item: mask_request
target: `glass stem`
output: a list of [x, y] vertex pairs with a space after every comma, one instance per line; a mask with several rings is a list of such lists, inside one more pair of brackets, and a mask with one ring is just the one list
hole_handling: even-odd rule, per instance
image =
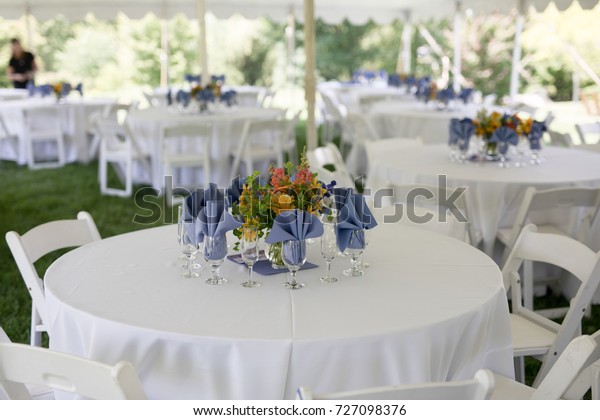
[[219, 265], [213, 264], [211, 266], [212, 278], [214, 279], [218, 279], [219, 275]]
[[330, 278], [330, 272], [331, 262], [330, 260], [326, 260], [327, 266], [327, 278]]
[[253, 270], [253, 265], [249, 265], [248, 267], [249, 275], [249, 283], [252, 284], [253, 282], [252, 278]]
[[187, 275], [190, 275], [191, 277], [193, 265], [193, 254], [188, 254], [187, 257]]
[[291, 274], [291, 279], [292, 277], [291, 285], [295, 285], [297, 284], [296, 281], [296, 271], [292, 271], [290, 272]]

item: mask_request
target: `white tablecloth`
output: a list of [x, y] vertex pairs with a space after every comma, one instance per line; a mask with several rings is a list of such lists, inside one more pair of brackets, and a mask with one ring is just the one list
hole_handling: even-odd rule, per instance
[[213, 130], [211, 148], [211, 181], [222, 187], [229, 186], [232, 180], [228, 179], [230, 170], [229, 159], [230, 153], [235, 153], [244, 122], [250, 120], [270, 120], [284, 116], [284, 111], [279, 109], [233, 107], [231, 108], [223, 108], [207, 113], [200, 114], [176, 109], [154, 108], [132, 112], [129, 116], [127, 121], [143, 150], [151, 156], [153, 174], [151, 182], [154, 188], [162, 190], [163, 182], [163, 167], [161, 157], [162, 153], [160, 141], [161, 133], [164, 127], [185, 124], [204, 123], [209, 122], [213, 123]]
[[29, 94], [27, 90], [25, 89], [2, 88], [0, 88], [0, 100], [11, 100], [22, 99], [26, 98]]
[[[482, 106], [473, 104], [465, 105], [458, 102], [453, 109], [445, 110], [439, 109], [436, 103], [410, 102], [387, 101], [377, 103], [370, 109], [368, 117], [381, 138], [401, 137], [406, 138], [419, 138], [426, 144], [434, 144], [447, 143], [450, 123], [451, 118], [474, 118]], [[504, 109], [494, 107], [487, 110], [497, 110], [503, 113]]]
[[373, 191], [391, 184], [408, 185], [416, 184], [437, 185], [438, 175], [447, 175], [448, 187], [468, 186], [467, 199], [471, 212], [472, 221], [481, 231], [487, 251], [490, 254], [498, 227], [511, 227], [525, 189], [530, 186], [538, 188], [549, 188], [563, 186], [600, 186], [600, 154], [578, 150], [550, 147], [543, 149], [541, 154], [545, 159], [542, 165], [517, 168], [500, 168], [496, 162], [458, 164], [448, 159], [449, 149], [444, 145], [398, 147], [396, 151], [388, 149], [381, 153], [375, 153], [372, 159], [373, 163], [370, 167], [368, 179], [369, 186]]
[[498, 267], [485, 254], [457, 240], [409, 226], [382, 224], [372, 232], [366, 258], [371, 264], [363, 278], [343, 278], [341, 271], [350, 261], [340, 257], [333, 261], [332, 272], [341, 280], [335, 284], [322, 284], [318, 279], [325, 271], [317, 243], [309, 245], [308, 259], [321, 267], [299, 272], [298, 279], [308, 286], [296, 292], [283, 288], [284, 274], [257, 277], [263, 287], [248, 290], [239, 285], [247, 276], [245, 268], [226, 259], [220, 271], [230, 281], [222, 286], [205, 285], [206, 268], [199, 279], [181, 279], [177, 258], [180, 253], [176, 240], [176, 226], [167, 226], [114, 237], [74, 250], [56, 261], [44, 275], [50, 323], [51, 348], [109, 363], [124, 359], [133, 362], [149, 398], [174, 399], [291, 399], [299, 385], [309, 385], [317, 392], [332, 392], [367, 387], [469, 378], [482, 367], [511, 376], [513, 367], [507, 302]]
[[[0, 159], [13, 160], [21, 164], [27, 164], [25, 141], [25, 134], [26, 130], [23, 110], [33, 110], [37, 107], [48, 106], [56, 106], [60, 111], [61, 123], [65, 137], [66, 155], [66, 162], [87, 162], [89, 158], [89, 143], [86, 132], [88, 128], [89, 118], [93, 112], [103, 110], [106, 105], [116, 102], [112, 99], [68, 97], [66, 101], [57, 103], [53, 95], [51, 98], [29, 98], [20, 100], [0, 101], [0, 111], [10, 132], [17, 135], [19, 139], [19, 145], [17, 155], [5, 141], [0, 147]], [[37, 160], [44, 157], [37, 153], [46, 153], [50, 156], [55, 156], [56, 152], [54, 145], [35, 152]]]

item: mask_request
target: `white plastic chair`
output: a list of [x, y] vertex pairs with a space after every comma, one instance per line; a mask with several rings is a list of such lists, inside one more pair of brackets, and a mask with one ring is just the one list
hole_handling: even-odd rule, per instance
[[[29, 109], [23, 111], [25, 126], [25, 142], [27, 153], [28, 166], [30, 169], [51, 168], [62, 167], [65, 163], [65, 150], [64, 139], [59, 111], [59, 108], [55, 106], [41, 106]], [[36, 161], [35, 152], [35, 145], [42, 143], [55, 143], [57, 156], [55, 161], [46, 161], [40, 162]]]
[[494, 386], [494, 376], [490, 370], [478, 370], [473, 379], [461, 381], [437, 382], [413, 385], [381, 387], [361, 390], [326, 394], [315, 394], [307, 387], [300, 387], [297, 392], [297, 400], [481, 400], [490, 399]]
[[589, 136], [593, 136], [597, 139], [600, 139], [600, 122], [595, 122], [597, 123], [576, 124], [576, 128], [580, 138], [582, 144], [588, 144], [592, 143], [589, 138]]
[[210, 181], [211, 167], [210, 163], [212, 132], [212, 124], [208, 123], [203, 124], [185, 125], [166, 127], [163, 129], [161, 139], [162, 160], [164, 167], [164, 175], [173, 175], [175, 168], [203, 167], [203, 184], [207, 186]]
[[0, 144], [4, 141], [8, 142], [9, 146], [13, 150], [16, 161], [18, 158], [18, 136], [14, 134], [11, 134], [7, 127], [3, 118], [2, 114], [0, 112]]
[[550, 145], [554, 146], [565, 147], [573, 147], [573, 142], [570, 134], [557, 132], [552, 130], [548, 130], [547, 132], [550, 138]]
[[102, 239], [91, 216], [88, 212], [79, 212], [76, 220], [64, 220], [48, 222], [33, 228], [21, 236], [17, 232], [11, 231], [6, 234], [6, 240], [32, 299], [31, 334], [31, 344], [35, 346], [41, 346], [41, 332], [47, 332], [48, 320], [43, 282], [33, 264], [43, 256], [53, 251], [65, 248], [79, 246]]
[[152, 93], [144, 92], [144, 96], [150, 106], [150, 107], [159, 108], [166, 108], [168, 105], [167, 94], [162, 92], [156, 93]]
[[333, 94], [324, 90], [319, 91], [324, 107], [323, 106], [324, 115], [323, 113], [324, 123], [324, 131], [323, 135], [325, 144], [330, 144], [333, 140], [337, 131], [339, 130], [342, 144], [344, 143], [344, 136], [342, 131], [347, 114], [347, 110], [345, 106], [338, 103]]
[[581, 399], [590, 387], [592, 388], [592, 399], [598, 399], [599, 384], [598, 369], [598, 361], [600, 357], [600, 331], [591, 336], [586, 335], [577, 337], [570, 342], [546, 376], [535, 389], [498, 374], [494, 373], [495, 387], [490, 399], [504, 400], [541, 399], [545, 400], [566, 399]]
[[247, 174], [253, 173], [255, 163], [271, 160], [276, 162], [278, 167], [283, 167], [283, 153], [288, 137], [289, 127], [291, 122], [284, 119], [279, 120], [264, 120], [246, 121], [243, 126], [241, 136], [230, 173], [230, 179], [234, 179], [237, 175], [242, 175], [241, 170], [241, 164], [243, 163]]
[[120, 399], [146, 399], [144, 391], [134, 368], [130, 363], [122, 361], [112, 366], [42, 348], [20, 344], [0, 343], [0, 384], [10, 399], [31, 399], [32, 397], [25, 384], [44, 386], [54, 389], [98, 400]]
[[[583, 316], [600, 282], [600, 253], [595, 253], [586, 246], [574, 239], [561, 235], [537, 232], [536, 226], [531, 224], [524, 227], [510, 253], [502, 271], [505, 289], [511, 291], [512, 301], [511, 328], [517, 378], [523, 381], [523, 356], [533, 356], [542, 360], [542, 366], [532, 386], [537, 387], [556, 362], [572, 338], [578, 334]], [[581, 282], [576, 295], [571, 301], [567, 314], [560, 325], [522, 306], [520, 267], [524, 261], [536, 261], [555, 265], [569, 272]]]
[[[101, 119], [96, 123], [101, 137], [101, 142], [99, 164], [99, 174], [100, 190], [103, 195], [130, 196], [132, 192], [133, 184], [133, 167], [134, 161], [139, 161], [144, 168], [150, 180], [152, 177], [152, 171], [148, 157], [144, 154], [135, 137], [125, 122], [123, 125], [112, 119]], [[125, 186], [124, 190], [108, 187], [108, 166], [109, 162], [115, 164], [115, 168], [121, 177]]]
[[[335, 144], [330, 143], [323, 147], [319, 147], [313, 150], [305, 152], [312, 171], [318, 172], [320, 181], [327, 183], [335, 180], [338, 186], [343, 187], [355, 188], [355, 183], [346, 166], [339, 150]], [[327, 169], [328, 165], [332, 169]]]
[[89, 150], [89, 160], [93, 159], [99, 151], [101, 139], [101, 136], [97, 127], [97, 121], [104, 119], [110, 119], [118, 122], [122, 124], [126, 121], [130, 111], [136, 108], [138, 103], [135, 101], [129, 104], [116, 103], [112, 104], [107, 104], [102, 111], [96, 111], [90, 114], [88, 122], [88, 134], [91, 138], [91, 144]]
[[[512, 228], [498, 230], [497, 237], [505, 246], [502, 262], [505, 263], [513, 246], [517, 239], [522, 229], [527, 223], [536, 222], [534, 215], [543, 216], [545, 212], [556, 210], [562, 211], [567, 210], [574, 214], [566, 229], [551, 222], [543, 224], [537, 223], [538, 232], [570, 236], [586, 244], [588, 234], [597, 216], [600, 205], [600, 188], [569, 187], [543, 190], [537, 190], [533, 187], [529, 187], [525, 192], [523, 199]], [[533, 309], [534, 290], [533, 271], [533, 263], [528, 261], [523, 266], [524, 287], [523, 292], [524, 306], [529, 309]], [[558, 317], [564, 315], [564, 313], [553, 311], [545, 311], [547, 317]], [[574, 217], [576, 209], [578, 217]], [[561, 215], [561, 220], [565, 217]]]

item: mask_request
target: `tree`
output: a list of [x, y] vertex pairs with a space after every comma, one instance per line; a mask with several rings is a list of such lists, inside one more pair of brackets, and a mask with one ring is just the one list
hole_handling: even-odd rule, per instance
[[72, 24], [63, 16], [57, 16], [56, 18], [48, 20], [39, 25], [40, 35], [45, 39], [45, 43], [38, 46], [37, 51], [41, 62], [43, 66], [44, 71], [55, 72], [60, 70], [60, 62], [56, 59], [60, 53], [64, 52], [67, 42], [75, 36]]

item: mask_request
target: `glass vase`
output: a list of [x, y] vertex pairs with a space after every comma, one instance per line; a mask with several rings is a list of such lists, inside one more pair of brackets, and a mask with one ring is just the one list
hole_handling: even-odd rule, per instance
[[492, 142], [488, 141], [486, 141], [485, 150], [485, 159], [489, 161], [498, 161], [499, 157], [498, 146], [496, 142]]
[[283, 246], [282, 242], [277, 242], [272, 244], [268, 244], [267, 249], [267, 257], [271, 263], [273, 269], [285, 269], [287, 268], [283, 260], [282, 250], [282, 246]]

